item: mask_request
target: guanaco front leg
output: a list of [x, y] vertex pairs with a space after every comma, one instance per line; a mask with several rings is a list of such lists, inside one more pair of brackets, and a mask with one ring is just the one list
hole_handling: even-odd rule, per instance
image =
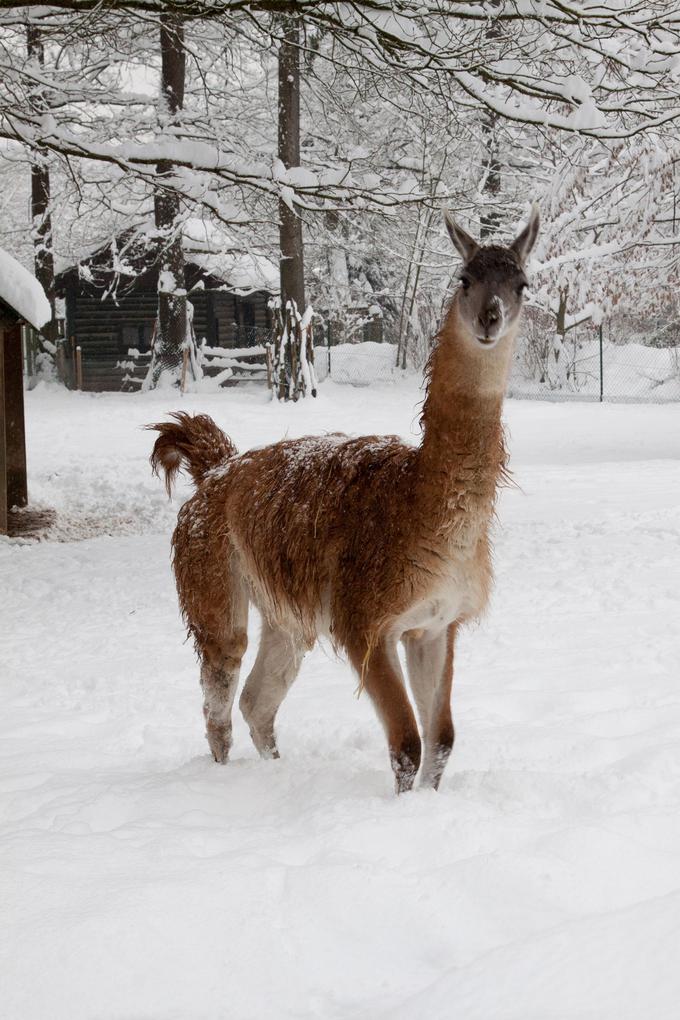
[[451, 752], [454, 740], [454, 730], [451, 712], [451, 697], [453, 674], [453, 657], [455, 638], [458, 625], [454, 623], [445, 630], [433, 636], [426, 632], [420, 636], [406, 635], [404, 639], [410, 684], [419, 713], [425, 746], [420, 784], [437, 789]]
[[412, 788], [420, 764], [421, 744], [415, 717], [405, 690], [404, 681], [397, 654], [396, 639], [382, 638], [368, 654], [366, 642], [357, 642], [356, 646], [349, 649], [350, 660], [363, 681], [363, 686], [371, 698], [387, 735], [391, 764], [395, 777], [396, 793], [406, 792]]

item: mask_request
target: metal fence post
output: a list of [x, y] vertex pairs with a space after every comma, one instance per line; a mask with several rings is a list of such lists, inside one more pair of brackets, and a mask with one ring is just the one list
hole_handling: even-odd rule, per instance
[[599, 352], [600, 374], [600, 391], [599, 398], [600, 402], [603, 402], [603, 389], [604, 391], [603, 382], [603, 326], [601, 321], [599, 328]]
[[330, 321], [326, 325], [327, 353], [327, 359], [328, 377], [331, 378], [331, 332]]

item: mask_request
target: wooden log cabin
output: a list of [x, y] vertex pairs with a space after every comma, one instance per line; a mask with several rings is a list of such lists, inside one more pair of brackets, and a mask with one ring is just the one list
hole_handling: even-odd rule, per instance
[[[65, 302], [65, 338], [70, 350], [81, 349], [82, 389], [95, 391], [118, 390], [124, 387], [125, 365], [130, 350], [145, 354], [150, 350], [157, 310], [158, 252], [148, 240], [124, 234], [86, 259], [62, 272], [57, 276], [57, 293]], [[273, 264], [264, 258], [242, 253], [230, 258], [191, 242], [185, 242], [186, 262], [186, 287], [193, 310], [194, 331], [199, 345], [203, 339], [208, 347], [245, 348], [262, 344], [271, 334], [272, 322], [268, 301], [277, 290], [277, 271]]]

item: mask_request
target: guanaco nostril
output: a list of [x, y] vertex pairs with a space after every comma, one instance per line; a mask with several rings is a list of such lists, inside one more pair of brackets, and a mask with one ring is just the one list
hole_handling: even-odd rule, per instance
[[493, 308], [484, 311], [479, 317], [480, 324], [485, 328], [489, 328], [494, 325], [501, 319], [497, 309]]

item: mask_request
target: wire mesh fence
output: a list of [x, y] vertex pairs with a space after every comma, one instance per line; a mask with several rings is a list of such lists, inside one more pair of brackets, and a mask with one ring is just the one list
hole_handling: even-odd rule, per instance
[[[508, 393], [515, 398], [559, 401], [680, 402], [680, 342], [657, 344], [645, 342], [638, 337], [626, 342], [618, 331], [605, 323], [602, 328], [590, 326], [568, 333], [563, 343], [550, 334], [539, 338], [528, 333], [519, 337], [513, 361]], [[361, 343], [314, 347], [318, 381], [329, 378], [336, 383], [363, 386], [396, 381], [408, 373], [397, 367], [397, 345], [390, 343]], [[422, 366], [412, 364], [410, 372], [422, 371]]]
[[396, 367], [397, 355], [397, 345], [387, 342], [366, 342], [340, 344], [332, 346], [315, 346], [315, 367], [319, 381], [329, 378], [336, 383], [358, 386], [369, 386], [375, 383], [390, 382], [405, 375], [404, 371]]
[[532, 399], [633, 402], [665, 402], [680, 401], [680, 337], [655, 333], [645, 337], [627, 332], [625, 321], [603, 323], [600, 327], [586, 323], [577, 330], [572, 330], [562, 339], [545, 332], [537, 334], [529, 329], [519, 338], [513, 362], [508, 394], [515, 397]]

